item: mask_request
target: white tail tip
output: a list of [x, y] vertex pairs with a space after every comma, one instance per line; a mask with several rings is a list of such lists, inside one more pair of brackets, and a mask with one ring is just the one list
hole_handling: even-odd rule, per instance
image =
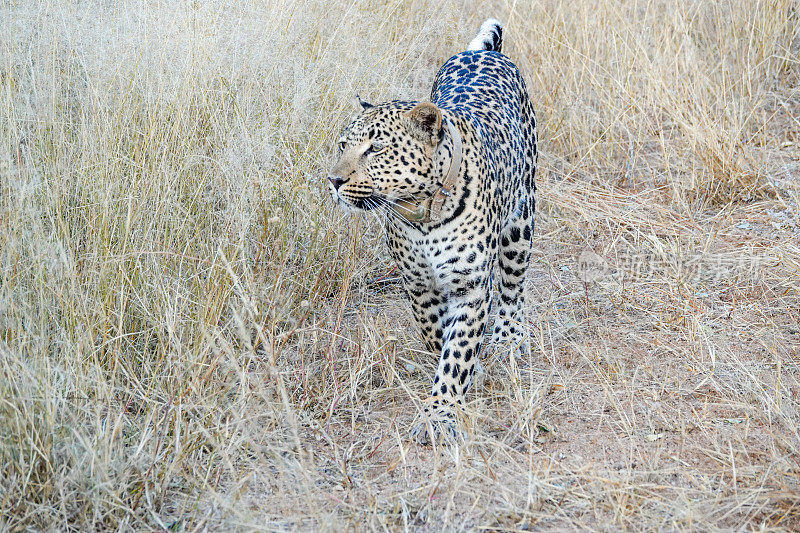
[[478, 33], [468, 45], [467, 50], [484, 50], [500, 52], [502, 47], [502, 25], [498, 20], [490, 18], [482, 24]]

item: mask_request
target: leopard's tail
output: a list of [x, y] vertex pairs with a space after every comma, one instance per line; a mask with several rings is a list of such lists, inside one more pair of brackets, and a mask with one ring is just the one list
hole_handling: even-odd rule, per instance
[[481, 26], [478, 33], [468, 45], [467, 50], [483, 50], [501, 52], [502, 42], [502, 25], [497, 19], [487, 19]]

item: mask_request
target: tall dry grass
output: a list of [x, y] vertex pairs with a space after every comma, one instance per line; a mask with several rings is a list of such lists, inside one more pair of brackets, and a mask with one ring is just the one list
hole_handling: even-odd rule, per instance
[[[797, 1], [479, 2], [295, 2], [21, 2], [0, 6], [0, 11], [0, 289], [0, 528], [7, 529], [417, 529], [589, 527], [599, 529], [790, 528], [798, 525], [798, 271], [800, 260], [797, 225], [800, 127], [800, 18]], [[332, 211], [321, 184], [338, 130], [353, 113], [354, 92], [368, 99], [425, 98], [438, 65], [461, 49], [488, 15], [506, 21], [505, 50], [523, 70], [539, 114], [542, 152], [536, 264], [531, 275], [533, 362], [498, 359], [470, 403], [470, 444], [442, 452], [416, 448], [405, 439], [436, 363], [417, 340], [375, 223]], [[583, 285], [569, 272], [584, 247], [608, 260], [616, 277]], [[722, 278], [685, 277], [683, 258], [700, 254], [734, 265]], [[661, 260], [646, 276], [627, 276], [620, 255]], [[602, 460], [590, 449], [619, 450]], [[574, 416], [589, 421], [571, 433]]]

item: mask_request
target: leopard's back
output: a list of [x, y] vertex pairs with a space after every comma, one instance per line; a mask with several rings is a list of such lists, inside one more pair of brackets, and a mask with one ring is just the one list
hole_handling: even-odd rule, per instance
[[469, 122], [476, 131], [475, 142], [489, 168], [488, 178], [496, 181], [503, 218], [507, 218], [516, 208], [520, 194], [532, 196], [535, 191], [534, 177], [537, 157], [536, 118], [522, 75], [510, 59], [498, 51], [490, 50], [468, 50], [452, 56], [442, 67], [435, 78], [431, 99], [436, 105]]

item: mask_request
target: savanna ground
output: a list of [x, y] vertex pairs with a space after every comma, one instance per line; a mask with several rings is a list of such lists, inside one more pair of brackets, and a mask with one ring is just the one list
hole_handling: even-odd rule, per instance
[[[791, 0], [487, 1], [413, 1], [73, 2], [2, 2], [0, 57], [0, 530], [525, 530], [796, 530], [800, 528], [800, 214], [800, 4]], [[529, 276], [531, 360], [515, 360], [498, 351], [468, 399], [465, 445], [442, 449], [419, 447], [407, 436], [425, 398], [437, 359], [422, 349], [375, 219], [343, 216], [327, 201], [323, 182], [338, 131], [352, 114], [355, 91], [370, 100], [426, 98], [438, 65], [465, 45], [489, 15], [505, 21], [505, 51], [521, 67], [540, 118], [541, 149], [535, 258]]]

